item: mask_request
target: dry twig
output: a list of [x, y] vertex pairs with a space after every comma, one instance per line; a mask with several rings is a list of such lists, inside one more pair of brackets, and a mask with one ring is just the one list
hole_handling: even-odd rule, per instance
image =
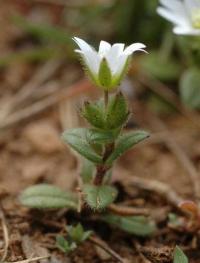
[[145, 208], [136, 208], [130, 207], [119, 205], [112, 204], [108, 206], [108, 210], [115, 214], [123, 216], [127, 216], [142, 215], [147, 215], [145, 216], [149, 215], [149, 210]]
[[107, 243], [100, 239], [96, 237], [89, 237], [89, 241], [98, 246], [104, 250], [119, 262], [121, 263], [125, 263], [128, 262], [124, 259], [114, 251], [107, 245]]
[[142, 179], [144, 178], [128, 175], [126, 177], [122, 177], [127, 179], [123, 181], [126, 181], [127, 185], [131, 185], [130, 184], [134, 185], [134, 187], [136, 187], [149, 191], [155, 192], [159, 195], [163, 197], [170, 203], [174, 206], [177, 207], [183, 199], [168, 185], [164, 183], [154, 180]]
[[39, 257], [31, 258], [24, 260], [12, 262], [3, 262], [6, 263], [26, 263], [35, 262], [39, 260], [41, 260], [49, 258], [51, 256], [43, 256]]

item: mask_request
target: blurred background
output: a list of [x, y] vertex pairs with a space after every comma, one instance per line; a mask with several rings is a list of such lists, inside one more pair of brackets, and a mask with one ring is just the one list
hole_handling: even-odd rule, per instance
[[133, 114], [127, 125], [127, 129], [143, 128], [149, 130], [152, 135], [150, 139], [125, 155], [116, 166], [115, 177], [128, 173], [147, 178], [158, 179], [167, 183], [171, 182], [176, 190], [187, 197], [192, 195], [200, 164], [199, 130], [200, 126], [198, 110], [200, 107], [199, 74], [195, 73], [192, 79], [181, 81], [186, 71], [195, 65], [198, 71], [198, 38], [188, 46], [188, 38], [178, 37], [172, 34], [172, 26], [156, 13], [158, 0], [31, 0], [9, 0], [0, 2], [0, 139], [0, 186], [12, 193], [19, 193], [25, 186], [41, 182], [47, 182], [54, 183], [64, 188], [70, 188], [74, 186], [80, 161], [60, 140], [60, 134], [64, 129], [84, 125], [83, 121], [78, 117], [78, 110], [82, 102], [87, 99], [94, 99], [100, 96], [101, 92], [92, 86], [85, 77], [77, 56], [74, 52], [75, 45], [71, 38], [75, 36], [81, 37], [97, 48], [100, 40], [105, 40], [112, 43], [121, 42], [128, 44], [135, 42], [141, 42], [147, 45], [148, 55], [141, 53], [134, 54], [129, 74], [121, 86], [129, 101]]

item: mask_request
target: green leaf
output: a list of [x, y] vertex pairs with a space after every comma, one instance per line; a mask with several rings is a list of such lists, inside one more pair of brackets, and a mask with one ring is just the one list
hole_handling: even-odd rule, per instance
[[87, 184], [83, 186], [83, 191], [85, 195], [85, 199], [88, 205], [93, 209], [97, 210], [106, 208], [106, 207], [114, 201], [117, 195], [117, 190], [113, 187], [105, 185], [97, 186]]
[[67, 143], [76, 151], [87, 159], [95, 163], [101, 163], [102, 161], [102, 157], [95, 152], [89, 143], [87, 139], [87, 132], [88, 130], [84, 128], [78, 128], [74, 129], [70, 129], [64, 132], [62, 136], [63, 141]]
[[139, 236], [147, 236], [151, 235], [155, 232], [156, 228], [155, 223], [151, 221], [147, 218], [143, 216], [126, 216], [128, 217], [119, 216], [111, 214], [109, 214], [102, 217], [102, 219], [108, 223], [117, 227], [131, 234], [133, 234]]
[[111, 165], [115, 159], [116, 160], [119, 157], [125, 152], [135, 145], [141, 141], [142, 141], [148, 137], [149, 137], [149, 134], [147, 132], [143, 131], [135, 131], [137, 132], [132, 132], [122, 135], [117, 142], [116, 146], [114, 150], [107, 160], [106, 163], [107, 165]]
[[106, 116], [106, 128], [109, 129], [115, 129], [121, 127], [127, 120], [129, 114], [128, 110], [128, 106], [125, 98], [121, 92], [116, 95], [111, 97], [108, 104]]
[[63, 236], [59, 235], [56, 238], [56, 244], [57, 246], [62, 252], [67, 253], [71, 252], [72, 251], [76, 248], [77, 248], [76, 243], [73, 242], [71, 243], [64, 238]]
[[88, 183], [92, 181], [90, 180], [92, 180], [95, 169], [95, 165], [90, 161], [84, 158], [82, 160], [82, 166], [80, 175], [83, 181], [83, 183]]
[[88, 129], [87, 138], [87, 139], [89, 142], [102, 143], [110, 143], [115, 140], [118, 135], [119, 135], [120, 131], [119, 129], [111, 130], [107, 131], [98, 129]]
[[146, 72], [147, 72], [152, 75], [156, 78], [162, 81], [172, 81], [177, 80], [179, 76], [181, 71], [181, 67], [180, 66], [177, 62], [170, 58], [165, 59], [163, 60], [161, 56], [158, 52], [150, 52], [152, 53], [147, 55], [149, 56], [143, 56], [141, 60], [141, 65], [145, 73]]
[[179, 246], [176, 246], [174, 252], [174, 254], [173, 263], [187, 263], [189, 262], [188, 259], [184, 253]]
[[73, 193], [67, 192], [62, 191], [62, 190], [55, 186], [46, 184], [38, 184], [40, 185], [35, 185], [28, 188], [20, 195], [20, 202], [25, 206], [33, 208], [44, 209], [63, 208], [67, 208], [76, 209], [77, 207], [77, 201]]
[[68, 226], [67, 229], [69, 236], [72, 240], [78, 244], [86, 240], [92, 233], [92, 231], [84, 231], [84, 228], [83, 227], [80, 223], [75, 226]]
[[111, 86], [112, 78], [112, 74], [107, 61], [106, 58], [103, 58], [101, 62], [98, 74], [99, 81], [101, 85], [105, 90], [109, 90], [110, 84]]
[[182, 76], [180, 82], [180, 92], [181, 98], [184, 104], [190, 108], [193, 109], [200, 109], [200, 70], [196, 68], [191, 68], [187, 70], [186, 70]]
[[85, 103], [83, 108], [81, 112], [84, 118], [93, 126], [97, 128], [103, 129], [105, 125], [104, 116], [104, 107], [102, 101], [101, 101], [97, 103], [91, 103], [87, 102]]

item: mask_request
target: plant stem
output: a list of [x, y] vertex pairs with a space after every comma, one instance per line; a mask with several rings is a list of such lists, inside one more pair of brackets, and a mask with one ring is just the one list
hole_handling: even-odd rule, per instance
[[103, 165], [98, 165], [96, 168], [96, 173], [93, 183], [95, 184], [93, 185], [98, 185], [98, 186], [102, 184], [103, 180], [105, 175], [108, 170], [107, 166], [106, 168], [105, 165], [101, 164]]
[[107, 107], [108, 103], [109, 95], [108, 91], [104, 91], [104, 98], [105, 110]]

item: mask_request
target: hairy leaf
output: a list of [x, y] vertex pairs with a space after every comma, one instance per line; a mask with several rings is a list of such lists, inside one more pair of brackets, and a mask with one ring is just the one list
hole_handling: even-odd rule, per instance
[[102, 157], [95, 152], [89, 143], [87, 139], [87, 129], [83, 128], [77, 128], [75, 129], [70, 129], [64, 132], [62, 136], [63, 141], [67, 143], [76, 151], [87, 159], [95, 163], [101, 163], [102, 161]]
[[114, 201], [117, 195], [117, 190], [113, 187], [105, 185], [97, 186], [85, 184], [83, 188], [83, 191], [85, 195], [85, 199], [88, 205], [93, 209], [97, 210], [106, 208], [106, 207]]
[[90, 180], [92, 180], [95, 169], [95, 165], [90, 161], [84, 158], [83, 157], [82, 163], [81, 172], [80, 174], [83, 181], [83, 183], [88, 183], [92, 181]]
[[87, 134], [87, 138], [89, 142], [104, 143], [109, 143], [115, 140], [117, 136], [118, 136], [120, 131], [119, 129], [111, 130], [107, 131], [98, 129], [89, 129]]
[[103, 129], [105, 125], [104, 116], [104, 107], [102, 101], [95, 103], [86, 102], [83, 107], [81, 112], [84, 118], [93, 126], [97, 128]]
[[187, 263], [189, 262], [188, 259], [184, 253], [179, 246], [176, 246], [174, 252], [174, 254], [173, 263]]
[[114, 150], [107, 160], [106, 163], [107, 165], [111, 165], [115, 159], [116, 160], [119, 157], [125, 152], [138, 143], [143, 140], [150, 136], [149, 135], [147, 132], [143, 131], [135, 131], [137, 132], [132, 132], [122, 135], [117, 142], [116, 146]]
[[151, 221], [147, 218], [143, 216], [126, 216], [128, 217], [119, 216], [111, 214], [109, 214], [102, 217], [103, 220], [112, 225], [114, 225], [123, 230], [131, 234], [133, 234], [139, 236], [147, 236], [153, 234], [156, 229], [155, 224], [155, 223]]
[[66, 208], [76, 209], [77, 207], [77, 201], [73, 193], [67, 192], [62, 191], [62, 190], [55, 186], [46, 184], [38, 184], [40, 185], [35, 185], [28, 188], [21, 194], [20, 198], [20, 202], [25, 206], [32, 208], [45, 209], [57, 208], [61, 208], [68, 207]]

